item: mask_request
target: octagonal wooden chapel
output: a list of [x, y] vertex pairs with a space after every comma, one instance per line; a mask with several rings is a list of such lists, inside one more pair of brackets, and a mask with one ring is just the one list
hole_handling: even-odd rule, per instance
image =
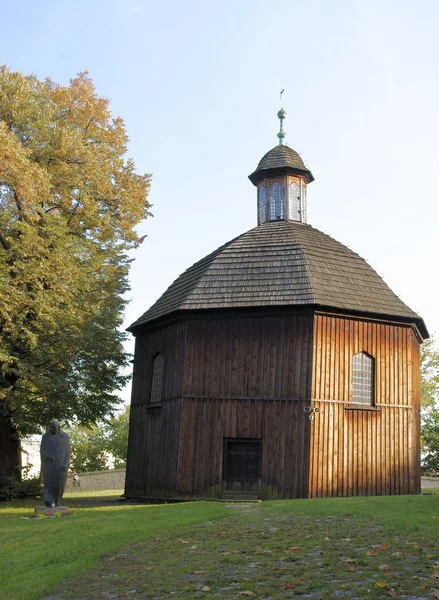
[[279, 143], [263, 157], [249, 179], [257, 188], [258, 226], [230, 241], [192, 266], [129, 328], [136, 338], [125, 497], [157, 499], [224, 498], [283, 498], [420, 493], [420, 342], [429, 335], [422, 319], [397, 297], [365, 260], [335, 240], [307, 224], [307, 186], [315, 179], [296, 151], [284, 144], [283, 120], [286, 112], [281, 109]]

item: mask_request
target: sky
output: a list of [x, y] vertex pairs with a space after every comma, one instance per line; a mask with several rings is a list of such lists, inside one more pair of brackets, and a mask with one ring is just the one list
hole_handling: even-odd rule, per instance
[[[152, 173], [150, 197], [153, 215], [137, 228], [147, 238], [133, 254], [125, 327], [138, 318], [184, 270], [219, 246], [257, 225], [256, 190], [248, 179], [263, 155], [277, 144], [279, 92], [284, 89], [286, 143], [298, 152], [316, 179], [308, 188], [308, 222], [349, 247], [366, 259], [400, 298], [423, 317], [431, 334], [439, 334], [438, 283], [439, 68], [439, 3], [435, 0], [351, 0], [238, 0], [204, 1], [78, 0], [74, 3], [61, 0], [22, 0], [19, 4], [0, 0], [3, 27], [0, 42], [0, 61], [14, 70], [66, 84], [79, 72], [88, 70], [98, 94], [109, 99], [113, 115], [123, 117], [130, 137], [129, 152], [139, 173]], [[130, 388], [123, 391], [123, 399], [129, 402]], [[134, 351], [131, 339], [127, 350]]]

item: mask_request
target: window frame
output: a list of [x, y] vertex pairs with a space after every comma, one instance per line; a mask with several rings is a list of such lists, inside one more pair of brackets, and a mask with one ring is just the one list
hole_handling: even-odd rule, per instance
[[267, 196], [268, 196], [266, 187], [264, 182], [263, 184], [259, 185], [257, 193], [258, 197], [258, 225], [263, 224], [267, 222], [267, 214], [268, 210], [267, 203]]
[[153, 356], [151, 371], [151, 382], [148, 402], [149, 406], [162, 406], [163, 391], [165, 362], [164, 353], [158, 352]]
[[[268, 220], [271, 222], [286, 220], [286, 196], [285, 183], [277, 181], [270, 182], [269, 195]], [[277, 209], [279, 206], [280, 210], [280, 215], [276, 216]]]
[[[376, 409], [375, 398], [376, 397], [375, 390], [376, 385], [375, 370], [375, 358], [364, 350], [352, 355], [351, 393], [351, 404], [357, 408]], [[361, 365], [356, 367], [356, 362], [361, 356]]]

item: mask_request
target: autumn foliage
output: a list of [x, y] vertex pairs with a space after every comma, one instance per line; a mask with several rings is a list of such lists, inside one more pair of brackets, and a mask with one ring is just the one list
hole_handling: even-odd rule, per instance
[[0, 477], [12, 474], [17, 465], [18, 436], [35, 432], [54, 418], [90, 423], [107, 414], [117, 400], [114, 392], [125, 383], [120, 371], [127, 359], [122, 347], [123, 335], [118, 331], [125, 302], [121, 295], [127, 290], [128, 252], [141, 242], [134, 227], [148, 215], [149, 176], [136, 174], [133, 162], [126, 158], [127, 134], [122, 119], [112, 119], [108, 100], [98, 96], [88, 73], [82, 73], [65, 86], [16, 73], [3, 66], [0, 70], [0, 460]]

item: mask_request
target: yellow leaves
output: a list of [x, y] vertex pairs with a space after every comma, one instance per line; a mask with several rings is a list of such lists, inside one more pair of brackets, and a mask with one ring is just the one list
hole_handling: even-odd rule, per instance
[[387, 585], [388, 585], [386, 581], [379, 580], [375, 582], [375, 586], [378, 588], [382, 589], [387, 587]]
[[299, 577], [295, 577], [292, 582], [285, 581], [280, 583], [279, 586], [282, 589], [286, 589], [288, 590], [293, 589], [297, 586], [301, 586], [305, 585], [305, 581], [301, 578]]
[[23, 147], [16, 134], [8, 129], [5, 122], [0, 121], [0, 179], [4, 188], [2, 195], [7, 202], [3, 210], [7, 209], [11, 218], [21, 217], [30, 220], [38, 219], [41, 199], [47, 197], [50, 193], [50, 179], [46, 171], [29, 158], [29, 150]]
[[367, 551], [366, 554], [368, 556], [372, 556], [379, 555], [379, 554], [388, 550], [388, 546], [385, 544], [380, 544], [379, 546]]

